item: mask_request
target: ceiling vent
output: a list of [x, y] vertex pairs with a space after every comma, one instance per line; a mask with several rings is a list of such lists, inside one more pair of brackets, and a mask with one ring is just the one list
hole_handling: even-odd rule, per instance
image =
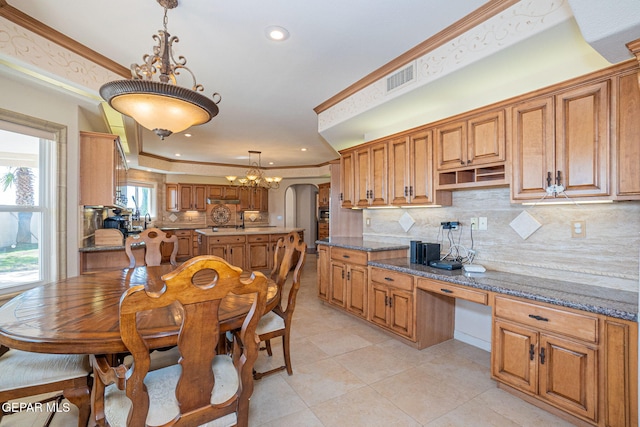
[[391, 92], [413, 81], [415, 77], [414, 67], [415, 69], [415, 63], [413, 63], [391, 75], [387, 79], [387, 93]]

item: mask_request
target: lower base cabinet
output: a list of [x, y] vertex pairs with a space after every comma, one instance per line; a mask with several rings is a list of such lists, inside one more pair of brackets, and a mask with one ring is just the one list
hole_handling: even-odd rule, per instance
[[368, 320], [412, 340], [415, 340], [414, 327], [414, 285], [412, 276], [372, 267], [371, 272], [369, 307]]

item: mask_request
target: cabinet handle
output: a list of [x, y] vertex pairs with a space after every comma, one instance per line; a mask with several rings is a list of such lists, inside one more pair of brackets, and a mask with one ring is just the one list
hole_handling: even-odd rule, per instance
[[461, 165], [465, 165], [465, 163], [462, 159], [460, 162]]
[[343, 258], [350, 258], [350, 256], [348, 255], [343, 255]]
[[543, 366], [545, 362], [545, 349], [543, 346], [540, 351], [540, 362]]
[[472, 160], [467, 160], [467, 164], [471, 164], [472, 162]]
[[548, 171], [546, 180], [547, 182], [547, 187], [550, 187], [551, 185], [552, 177], [552, 173], [549, 171]]
[[347, 272], [347, 280], [350, 280], [350, 272], [351, 271]]
[[405, 197], [408, 196], [408, 188], [406, 185], [404, 188], [404, 195]]
[[453, 292], [453, 291], [448, 289], [442, 288], [440, 290], [445, 293], [447, 293], [452, 294]]
[[409, 195], [412, 196], [413, 196], [413, 186], [410, 186], [409, 189]]
[[529, 314], [529, 317], [536, 320], [541, 321], [543, 321], [548, 322], [549, 320], [550, 319], [537, 315]]
[[339, 199], [341, 200], [339, 201], [343, 201], [343, 193], [340, 193]]
[[383, 278], [387, 281], [394, 281], [394, 279], [389, 277], [388, 277]]
[[533, 362], [535, 355], [535, 346], [534, 344], [530, 344], [529, 354], [531, 362], [532, 360]]
[[390, 305], [388, 303], [388, 298], [389, 300], [388, 296], [385, 295], [385, 306], [386, 306]]
[[561, 172], [558, 170], [556, 174], [556, 185], [560, 185], [562, 180], [561, 177]]
[[389, 307], [391, 308], [393, 307], [392, 303], [393, 301], [393, 297], [389, 297]]
[[341, 273], [342, 279], [344, 279], [345, 275], [344, 276], [344, 271], [343, 269]]

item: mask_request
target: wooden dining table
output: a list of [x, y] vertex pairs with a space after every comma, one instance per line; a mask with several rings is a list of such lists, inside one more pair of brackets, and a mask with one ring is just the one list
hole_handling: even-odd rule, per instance
[[[19, 350], [44, 353], [69, 354], [116, 354], [128, 351], [120, 338], [119, 323], [119, 301], [125, 290], [135, 285], [144, 285], [151, 291], [159, 291], [165, 285], [161, 277], [176, 267], [169, 265], [154, 267], [139, 267], [86, 274], [57, 281], [31, 289], [15, 297], [0, 307], [0, 344]], [[172, 305], [168, 307], [138, 314], [141, 330], [151, 349], [167, 347], [176, 345], [182, 314], [178, 305]], [[239, 296], [230, 294], [223, 301], [220, 307], [221, 333], [240, 327], [253, 302], [253, 296]], [[266, 312], [274, 308], [278, 301], [278, 290], [275, 282], [269, 279]]]

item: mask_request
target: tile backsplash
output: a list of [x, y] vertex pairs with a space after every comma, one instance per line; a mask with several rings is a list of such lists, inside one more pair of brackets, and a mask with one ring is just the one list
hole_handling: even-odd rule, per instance
[[[462, 251], [473, 248], [477, 253], [475, 262], [491, 269], [632, 291], [638, 291], [640, 250], [640, 202], [624, 202], [609, 204], [598, 204], [542, 206], [526, 206], [510, 203], [508, 188], [454, 191], [452, 207], [369, 210], [363, 211], [363, 237], [367, 240], [408, 243], [411, 239], [442, 244], [443, 256], [452, 245]], [[542, 225], [524, 240], [509, 224], [525, 211]], [[473, 217], [487, 217], [487, 231], [470, 231], [469, 220]], [[461, 221], [462, 227], [449, 233], [440, 228], [441, 221]], [[577, 221], [583, 221], [585, 238], [572, 237], [572, 224]], [[405, 233], [400, 221], [405, 213], [409, 214], [415, 222]], [[366, 217], [371, 221], [368, 227]]]

